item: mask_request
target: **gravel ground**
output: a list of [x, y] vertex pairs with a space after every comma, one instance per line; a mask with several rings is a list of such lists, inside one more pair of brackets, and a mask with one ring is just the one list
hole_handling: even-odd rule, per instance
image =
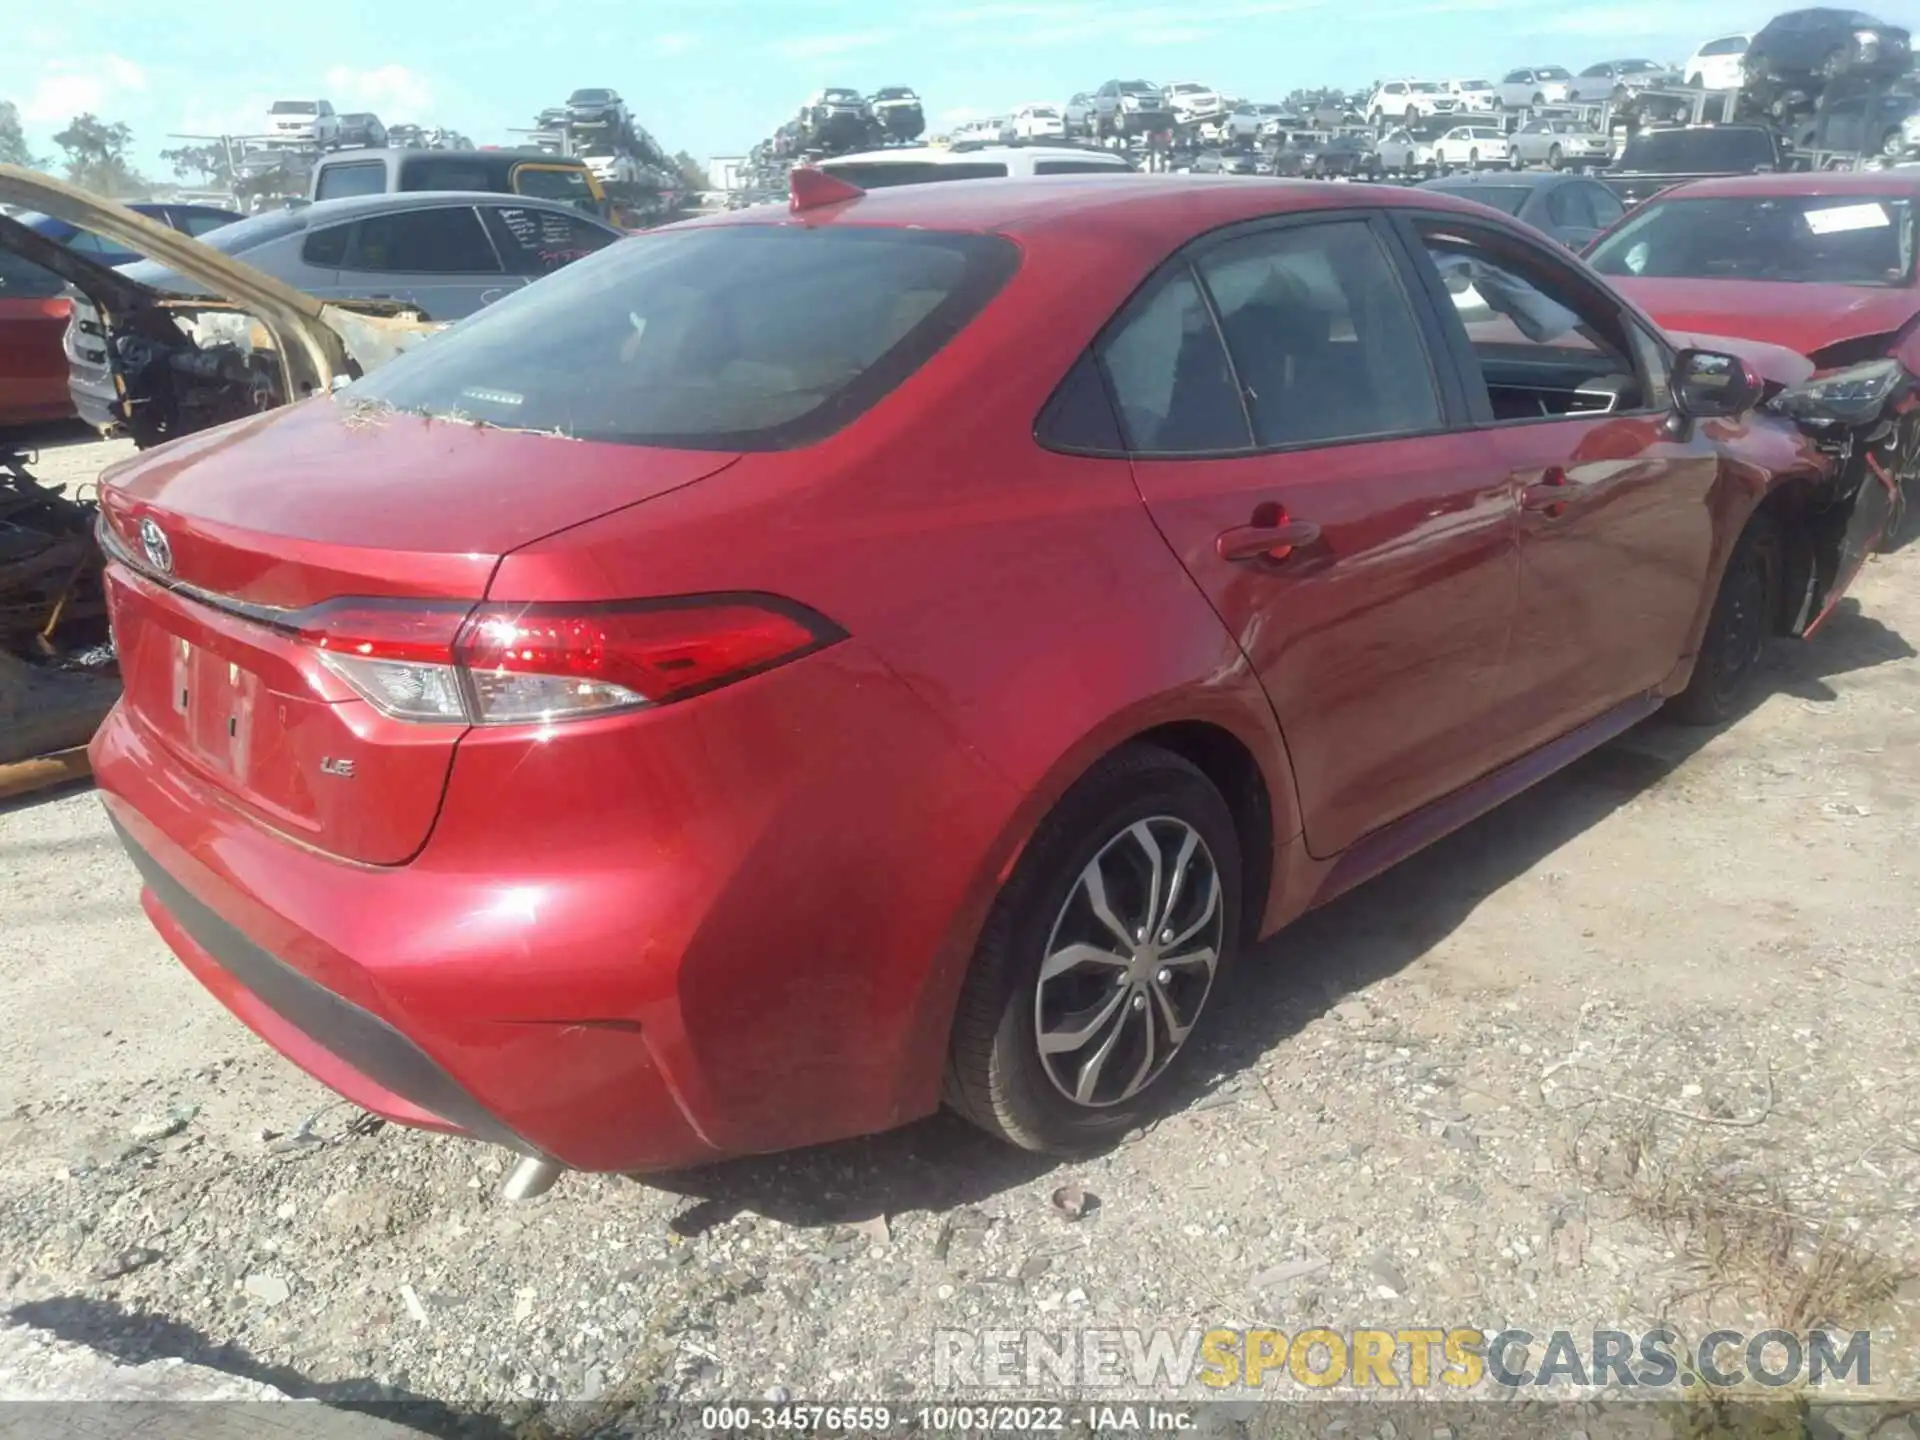
[[440, 1422], [514, 1426], [551, 1401], [545, 1424], [581, 1430], [638, 1400], [781, 1396], [873, 1400], [935, 1395], [934, 1332], [955, 1329], [1445, 1326], [1762, 1328], [1820, 1323], [1873, 1330], [1876, 1391], [1920, 1396], [1915, 1019], [1920, 1018], [1919, 745], [1920, 548], [1877, 560], [1823, 636], [1775, 648], [1766, 699], [1727, 731], [1703, 735], [1654, 721], [1266, 945], [1244, 968], [1205, 1083], [1169, 1118], [1093, 1162], [1065, 1166], [1001, 1149], [945, 1116], [881, 1137], [662, 1179], [568, 1176], [542, 1200], [501, 1203], [499, 1152], [368, 1122], [265, 1049], [197, 987], [150, 932], [96, 799], [80, 792], [0, 809], [0, 989], [10, 1030], [0, 1071], [0, 1315], [127, 1363], [174, 1357], [307, 1398], [407, 1397]]

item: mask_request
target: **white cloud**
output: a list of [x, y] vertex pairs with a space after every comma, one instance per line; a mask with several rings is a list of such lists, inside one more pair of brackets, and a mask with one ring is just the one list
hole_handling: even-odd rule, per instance
[[372, 111], [389, 120], [411, 120], [431, 110], [434, 98], [433, 85], [426, 77], [402, 65], [388, 64], [375, 68], [362, 70], [344, 66], [331, 67], [325, 74], [326, 96], [338, 112]]
[[108, 121], [118, 118], [113, 113], [130, 97], [147, 90], [147, 76], [139, 66], [119, 55], [108, 54], [92, 58], [83, 65], [66, 59], [46, 62], [19, 104], [20, 115], [28, 125], [61, 126], [80, 113], [91, 112]]
[[829, 58], [884, 44], [893, 37], [894, 32], [886, 30], [798, 37], [794, 39], [778, 42], [774, 49], [790, 59]]

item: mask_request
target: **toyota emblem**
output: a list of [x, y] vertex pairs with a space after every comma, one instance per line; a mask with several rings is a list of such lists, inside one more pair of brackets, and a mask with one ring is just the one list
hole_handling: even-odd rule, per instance
[[150, 518], [143, 518], [139, 525], [139, 536], [146, 559], [155, 570], [164, 574], [171, 574], [174, 562], [170, 543], [161, 528]]

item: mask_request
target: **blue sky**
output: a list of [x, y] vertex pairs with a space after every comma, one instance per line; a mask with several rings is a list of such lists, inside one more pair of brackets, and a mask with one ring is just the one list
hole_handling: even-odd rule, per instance
[[741, 152], [789, 117], [814, 87], [914, 85], [935, 127], [1035, 100], [1057, 100], [1113, 77], [1202, 81], [1250, 98], [1278, 98], [1299, 85], [1360, 86], [1380, 77], [1486, 76], [1524, 64], [1583, 64], [1633, 54], [1680, 61], [1704, 38], [1759, 25], [1773, 8], [1719, 0], [1195, 0], [1182, 4], [1119, 0], [796, 0], [573, 0], [562, 8], [462, 0], [335, 0], [306, 10], [232, 0], [141, 6], [121, 0], [66, 0], [7, 23], [10, 59], [0, 80], [0, 97], [16, 101], [40, 149], [74, 112], [87, 109], [134, 127], [137, 158], [152, 167], [170, 132], [231, 133], [255, 130], [273, 98], [325, 96], [340, 110], [372, 109], [387, 121], [450, 125], [482, 143], [501, 143], [575, 86], [614, 85], [664, 146], [703, 157]]

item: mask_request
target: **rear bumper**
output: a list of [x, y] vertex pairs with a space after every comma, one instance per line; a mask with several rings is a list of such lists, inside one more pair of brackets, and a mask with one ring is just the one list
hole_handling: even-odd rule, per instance
[[951, 1006], [997, 873], [984, 858], [1004, 834], [1018, 799], [966, 753], [919, 698], [847, 643], [710, 697], [620, 722], [590, 722], [562, 745], [502, 732], [463, 740], [432, 835], [411, 863], [380, 866], [341, 861], [263, 827], [180, 763], [124, 701], [98, 730], [90, 752], [104, 802], [145, 882], [144, 908], [178, 958], [247, 1026], [326, 1086], [394, 1122], [468, 1135], [586, 1171], [657, 1171], [863, 1134], [919, 1117], [937, 1105]]

